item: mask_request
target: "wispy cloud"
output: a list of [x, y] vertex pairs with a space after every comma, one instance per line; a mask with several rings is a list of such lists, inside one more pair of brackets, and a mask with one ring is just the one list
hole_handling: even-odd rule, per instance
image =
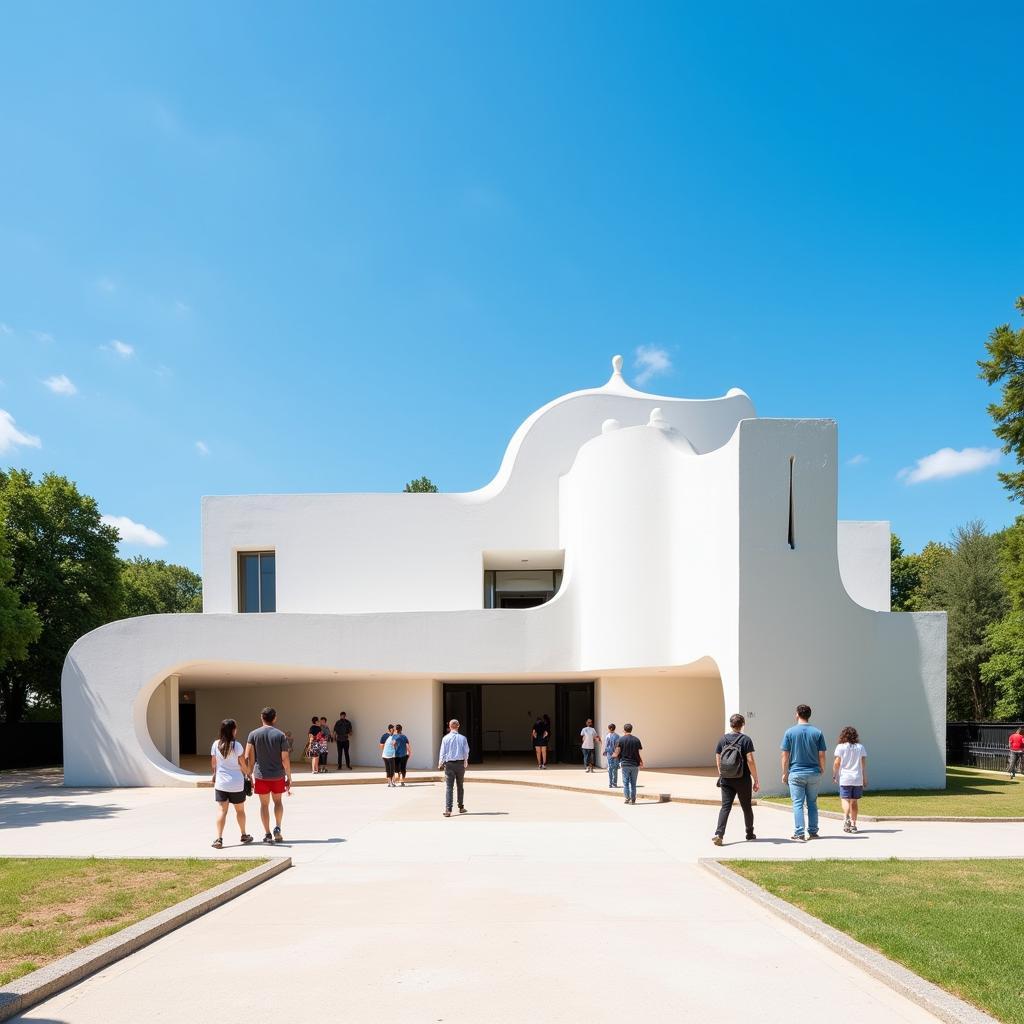
[[174, 306], [175, 312], [181, 315], [187, 314], [191, 308], [188, 304], [180, 300], [176, 300]]
[[0, 322], [0, 335], [13, 335], [14, 333], [13, 329], [7, 323]]
[[666, 350], [652, 345], [642, 345], [637, 347], [634, 358], [634, 365], [639, 371], [635, 378], [637, 384], [645, 384], [655, 376], [669, 372], [672, 368], [671, 358]]
[[102, 350], [112, 352], [123, 358], [127, 359], [134, 355], [135, 350], [133, 345], [117, 339], [113, 339], [109, 344], [99, 346]]
[[41, 382], [53, 393], [67, 396], [71, 396], [77, 393], [77, 388], [69, 378], [63, 374], [48, 377]]
[[33, 331], [32, 336], [39, 342], [45, 344], [51, 343], [55, 340], [53, 335], [47, 332]]
[[959, 450], [946, 447], [917, 460], [914, 466], [901, 469], [897, 475], [909, 485], [935, 480], [952, 478], [976, 472], [996, 464], [999, 460], [1001, 454], [999, 448], [966, 448]]
[[116, 516], [104, 515], [100, 518], [104, 524], [114, 527], [118, 530], [122, 543], [127, 545], [149, 547], [161, 547], [167, 544], [167, 539], [154, 530], [125, 516]]
[[40, 437], [21, 432], [15, 425], [14, 417], [7, 410], [0, 409], [0, 453], [6, 453], [12, 451], [18, 446], [38, 448], [42, 447]]
[[106, 276], [102, 276], [96, 282], [96, 287], [98, 291], [110, 294], [116, 291], [118, 287], [117, 282], [111, 278]]
[[847, 466], [857, 466], [862, 465], [868, 462], [869, 458], [865, 455], [859, 452], [847, 460]]
[[197, 440], [195, 443], [195, 447], [198, 453], [203, 456], [207, 456], [210, 454], [210, 450], [207, 444], [201, 440]]

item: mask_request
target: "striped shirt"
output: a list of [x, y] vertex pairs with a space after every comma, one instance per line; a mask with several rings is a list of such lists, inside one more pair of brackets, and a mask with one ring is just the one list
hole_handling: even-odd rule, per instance
[[443, 738], [441, 743], [438, 760], [440, 764], [450, 761], [464, 761], [468, 759], [469, 753], [469, 742], [461, 733], [449, 731]]

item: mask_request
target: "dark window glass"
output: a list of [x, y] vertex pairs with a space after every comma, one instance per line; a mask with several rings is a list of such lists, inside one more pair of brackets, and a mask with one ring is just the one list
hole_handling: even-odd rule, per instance
[[275, 554], [260, 554], [260, 561], [260, 612], [274, 612], [276, 608]]
[[259, 588], [259, 556], [255, 554], [245, 554], [240, 556], [239, 562], [240, 580], [240, 612], [256, 612], [260, 611]]

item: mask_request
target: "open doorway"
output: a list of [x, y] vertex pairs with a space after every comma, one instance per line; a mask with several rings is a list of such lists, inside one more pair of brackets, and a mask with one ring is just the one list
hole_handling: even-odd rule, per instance
[[531, 732], [535, 720], [547, 715], [551, 722], [548, 763], [583, 763], [579, 734], [587, 719], [594, 717], [594, 681], [551, 682], [537, 681], [520, 682], [443, 683], [443, 729], [451, 718], [459, 719], [463, 733], [470, 742], [470, 763], [533, 764], [534, 760]]

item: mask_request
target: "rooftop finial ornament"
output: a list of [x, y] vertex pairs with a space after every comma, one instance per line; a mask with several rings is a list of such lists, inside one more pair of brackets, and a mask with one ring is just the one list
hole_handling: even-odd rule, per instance
[[613, 376], [621, 376], [622, 374], [623, 356], [617, 354], [612, 357]]

